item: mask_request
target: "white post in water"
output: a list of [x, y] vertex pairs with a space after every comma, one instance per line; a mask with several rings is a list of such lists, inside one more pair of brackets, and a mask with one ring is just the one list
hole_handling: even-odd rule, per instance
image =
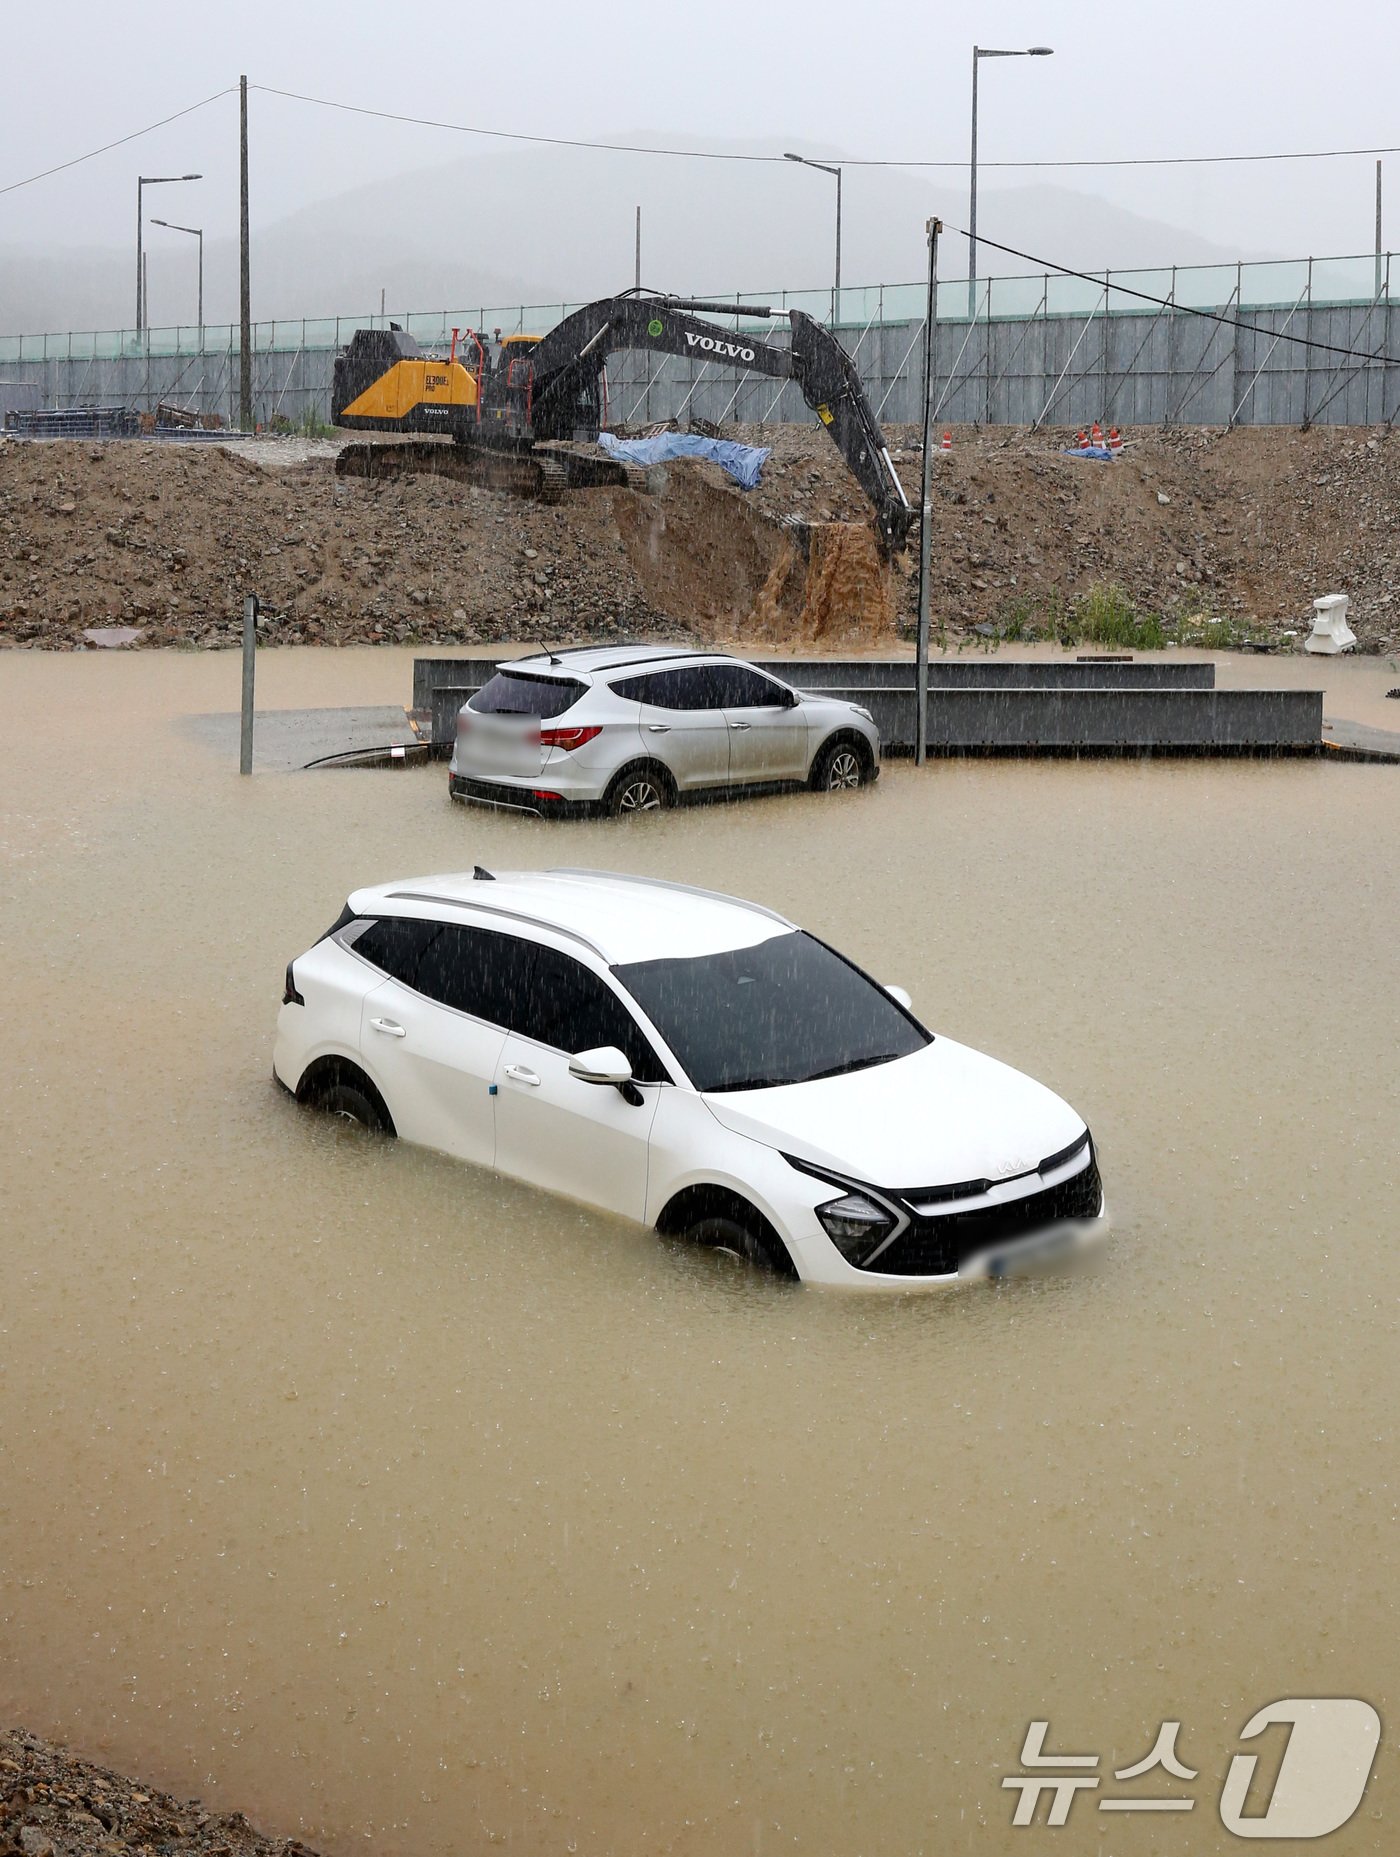
[[250, 594], [245, 597], [243, 623], [242, 652], [242, 696], [240, 750], [240, 775], [251, 775], [253, 768], [253, 741], [256, 628], [259, 603], [256, 595]]
[[916, 671], [915, 765], [922, 768], [927, 758], [928, 665], [930, 618], [930, 589], [932, 423], [937, 293], [937, 245], [942, 221], [932, 217], [927, 223], [928, 245], [928, 275], [924, 351], [924, 391]]

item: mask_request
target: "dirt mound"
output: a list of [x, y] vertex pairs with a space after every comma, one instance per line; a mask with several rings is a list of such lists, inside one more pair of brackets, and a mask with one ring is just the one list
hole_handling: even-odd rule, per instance
[[633, 573], [607, 498], [591, 492], [554, 508], [428, 476], [387, 483], [339, 482], [329, 456], [275, 469], [223, 448], [190, 450], [131, 442], [124, 444], [0, 444], [0, 643], [80, 644], [84, 627], [138, 625], [147, 644], [224, 644], [237, 633], [245, 593], [260, 595], [269, 639], [293, 643], [476, 642], [503, 636], [642, 637], [677, 630], [671, 614], [649, 601]]
[[[529, 635], [563, 642], [626, 636], [706, 640], [755, 635], [778, 643], [865, 642], [911, 630], [916, 606], [915, 550], [886, 570], [875, 559], [866, 500], [824, 431], [816, 426], [726, 428], [726, 433], [773, 448], [758, 488], [745, 493], [710, 464], [670, 465], [659, 496], [618, 489], [575, 492], [554, 508], [428, 476], [387, 483], [335, 480], [331, 451], [272, 440], [247, 453], [141, 444], [0, 444], [0, 644], [78, 646], [87, 627], [136, 625], [148, 644], [233, 642], [245, 591], [260, 594], [269, 638], [294, 642], [478, 642]], [[935, 630], [954, 638], [977, 626], [1021, 631], [1110, 581], [1151, 614], [1228, 616], [1274, 634], [1306, 626], [1317, 594], [1348, 591], [1362, 648], [1391, 649], [1400, 637], [1400, 442], [1380, 430], [1129, 431], [1123, 458], [1105, 466], [1062, 456], [1069, 433], [953, 430], [953, 450], [934, 459], [931, 598]], [[918, 434], [896, 427], [887, 436], [911, 501], [918, 500]]]

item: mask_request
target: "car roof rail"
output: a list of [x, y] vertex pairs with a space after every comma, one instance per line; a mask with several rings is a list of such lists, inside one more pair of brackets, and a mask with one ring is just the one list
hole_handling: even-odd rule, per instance
[[413, 891], [391, 891], [386, 896], [385, 901], [409, 901], [428, 904], [434, 907], [458, 909], [486, 914], [525, 924], [575, 942], [611, 965], [611, 957], [607, 951], [586, 935], [549, 919], [518, 910], [481, 902], [471, 897], [456, 897]]
[[659, 888], [723, 903], [755, 913], [793, 930], [797, 927], [791, 920], [761, 904], [709, 889], [632, 873], [622, 873], [577, 867], [552, 867], [544, 874], [583, 878], [601, 878], [605, 880]]

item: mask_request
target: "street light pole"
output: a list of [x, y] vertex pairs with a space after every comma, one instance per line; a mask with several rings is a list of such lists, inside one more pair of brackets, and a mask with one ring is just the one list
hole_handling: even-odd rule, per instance
[[203, 228], [193, 228], [154, 218], [152, 224], [195, 236], [198, 241], [198, 255], [197, 314], [202, 346], [202, 337], [204, 325], [203, 304]]
[[834, 176], [836, 183], [835, 261], [832, 323], [839, 323], [841, 314], [841, 242], [842, 220], [842, 168], [815, 161], [795, 153], [785, 152], [784, 158], [795, 163], [808, 166]]
[[136, 303], [136, 330], [138, 334], [146, 327], [146, 313], [143, 256], [143, 190], [146, 185], [182, 183], [202, 179], [202, 174], [191, 173], [178, 176], [138, 176], [137, 278]]
[[1026, 56], [1037, 57], [1053, 55], [1053, 47], [1035, 46], [1023, 50], [984, 48], [973, 45], [970, 170], [968, 301], [968, 319], [975, 316], [976, 261], [977, 257], [977, 177], [979, 61], [983, 58], [997, 58]]
[[926, 763], [927, 747], [930, 611], [932, 419], [937, 301], [937, 252], [941, 221], [932, 217], [927, 223], [928, 253], [927, 301], [924, 327], [923, 416], [916, 670], [915, 765], [921, 767]]

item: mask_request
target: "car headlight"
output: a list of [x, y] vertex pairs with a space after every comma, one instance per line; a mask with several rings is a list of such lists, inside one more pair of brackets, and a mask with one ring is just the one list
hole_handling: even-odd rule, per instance
[[848, 1261], [859, 1265], [894, 1228], [897, 1221], [891, 1210], [863, 1193], [852, 1192], [815, 1208], [816, 1216], [826, 1233]]
[[866, 708], [860, 705], [852, 703], [850, 707], [855, 713], [873, 724], [874, 720], [873, 714]]

